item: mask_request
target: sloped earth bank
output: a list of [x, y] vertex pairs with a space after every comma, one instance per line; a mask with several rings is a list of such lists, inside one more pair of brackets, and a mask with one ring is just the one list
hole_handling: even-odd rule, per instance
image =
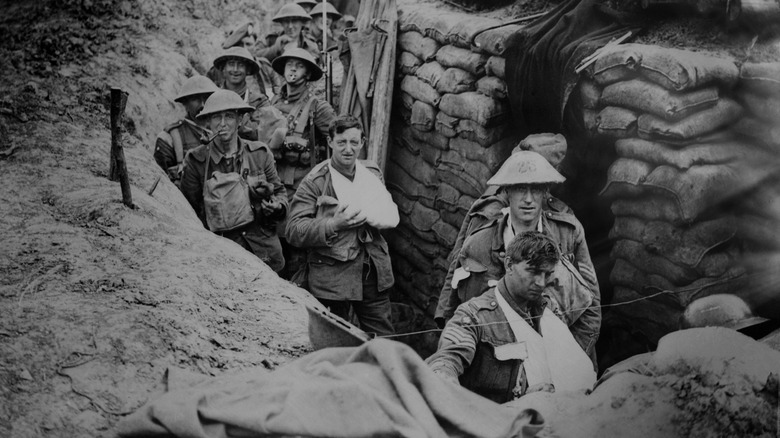
[[[113, 424], [163, 388], [167, 368], [209, 375], [256, 366], [272, 369], [308, 351], [306, 302], [312, 300], [305, 292], [278, 278], [267, 266], [235, 244], [205, 231], [182, 195], [164, 178], [150, 197], [147, 192], [162, 173], [152, 159], [149, 146], [157, 131], [180, 115], [171, 100], [183, 78], [212, 58], [225, 34], [201, 17], [209, 13], [192, 2], [69, 1], [2, 3], [0, 23], [0, 136], [2, 140], [0, 163], [0, 387], [0, 437], [114, 436]], [[128, 91], [124, 143], [135, 209], [122, 205], [119, 184], [108, 180], [110, 138], [107, 96], [112, 85]]]

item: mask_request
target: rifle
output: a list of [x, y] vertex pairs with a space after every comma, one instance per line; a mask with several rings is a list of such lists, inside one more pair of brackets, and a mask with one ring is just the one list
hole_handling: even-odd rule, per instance
[[322, 5], [322, 51], [321, 51], [324, 63], [325, 77], [326, 81], [325, 86], [326, 102], [332, 106], [333, 102], [332, 89], [332, 61], [328, 51], [327, 40], [327, 32], [329, 28], [327, 20], [327, 0], [323, 0]]

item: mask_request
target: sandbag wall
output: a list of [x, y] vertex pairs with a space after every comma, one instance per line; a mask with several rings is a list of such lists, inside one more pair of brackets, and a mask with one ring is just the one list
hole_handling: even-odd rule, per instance
[[467, 210], [486, 188], [486, 182], [509, 154], [518, 140], [508, 123], [509, 109], [506, 84], [503, 79], [505, 62], [502, 56], [505, 38], [517, 30], [517, 26], [495, 27], [501, 24], [496, 20], [416, 5], [400, 9], [397, 66], [398, 75], [394, 98], [391, 137], [386, 174], [386, 183], [400, 211], [401, 223], [388, 237], [396, 278], [396, 290], [403, 295], [400, 299], [413, 302], [420, 316], [425, 315], [430, 324], [447, 269], [447, 259]]
[[755, 313], [773, 313], [780, 288], [766, 261], [768, 256], [777, 265], [780, 242], [780, 186], [777, 179], [780, 148], [780, 63], [736, 64], [732, 60], [676, 49], [637, 44], [625, 44], [615, 47], [591, 65], [578, 85], [583, 124], [593, 143], [602, 147], [614, 147], [617, 158], [609, 168], [606, 185], [600, 195], [610, 200], [615, 222], [611, 230], [613, 269], [609, 278], [614, 288], [611, 313], [655, 344], [661, 335], [680, 328], [680, 316], [695, 298], [721, 293], [741, 296]]

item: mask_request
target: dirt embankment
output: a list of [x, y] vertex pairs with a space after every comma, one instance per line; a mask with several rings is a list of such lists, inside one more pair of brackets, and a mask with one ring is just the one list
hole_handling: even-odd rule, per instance
[[[207, 2], [95, 0], [15, 4], [4, 2], [0, 22], [2, 79], [0, 91], [0, 217], [0, 436], [19, 437], [112, 436], [114, 423], [163, 388], [167, 368], [213, 375], [250, 366], [273, 368], [308, 351], [306, 293], [280, 279], [258, 259], [231, 242], [206, 232], [178, 190], [164, 178], [151, 196], [147, 192], [162, 173], [151, 158], [150, 145], [158, 130], [181, 115], [172, 98], [185, 77], [203, 69], [215, 54], [233, 15], [246, 18], [247, 1], [220, 12]], [[135, 210], [122, 205], [119, 184], [107, 180], [110, 139], [108, 124], [108, 91], [113, 85], [129, 92], [124, 139]], [[217, 17], [223, 30], [206, 19]], [[276, 2], [269, 1], [269, 10], [275, 10]]]

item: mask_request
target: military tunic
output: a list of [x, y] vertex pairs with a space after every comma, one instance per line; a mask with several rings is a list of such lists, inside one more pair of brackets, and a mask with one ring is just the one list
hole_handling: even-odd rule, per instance
[[[153, 155], [156, 162], [168, 175], [171, 180], [178, 185], [181, 177], [181, 173], [184, 157], [188, 151], [200, 146], [207, 135], [207, 130], [189, 118], [185, 118], [165, 127], [163, 131], [157, 136]], [[181, 156], [177, 158], [176, 145], [177, 141], [181, 147]]]
[[242, 168], [242, 161], [247, 159], [248, 176], [257, 176], [273, 186], [272, 194], [282, 205], [282, 209], [270, 217], [264, 215], [259, 206], [262, 196], [253, 189], [250, 189], [250, 199], [254, 211], [255, 221], [238, 229], [215, 233], [232, 240], [256, 255], [275, 271], [280, 271], [284, 266], [284, 259], [276, 230], [277, 224], [286, 216], [288, 205], [283, 186], [277, 175], [272, 154], [268, 146], [260, 142], [250, 142], [239, 139], [238, 152], [235, 157], [227, 157], [217, 150], [212, 141], [209, 156], [209, 145], [203, 145], [193, 150], [185, 159], [181, 188], [184, 195], [206, 228], [208, 228], [204, 206], [203, 186], [206, 168], [206, 160], [209, 159], [209, 178], [216, 172], [228, 173], [235, 172]]

